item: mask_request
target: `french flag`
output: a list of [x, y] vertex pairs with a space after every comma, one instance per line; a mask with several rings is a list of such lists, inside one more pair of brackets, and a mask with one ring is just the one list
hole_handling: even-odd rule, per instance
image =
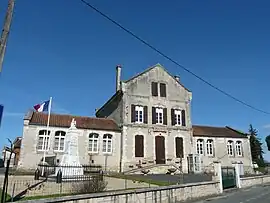
[[37, 112], [45, 112], [49, 110], [49, 108], [50, 100], [46, 101], [40, 104], [35, 105], [34, 108]]

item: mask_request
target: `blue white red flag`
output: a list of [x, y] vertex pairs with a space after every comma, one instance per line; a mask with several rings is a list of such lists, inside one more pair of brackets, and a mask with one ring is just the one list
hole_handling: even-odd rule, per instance
[[37, 112], [45, 112], [49, 110], [49, 108], [50, 100], [46, 101], [40, 104], [35, 105], [34, 108]]

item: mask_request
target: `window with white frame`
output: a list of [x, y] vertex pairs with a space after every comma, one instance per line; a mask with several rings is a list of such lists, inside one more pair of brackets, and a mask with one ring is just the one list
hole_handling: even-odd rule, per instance
[[227, 143], [227, 152], [229, 156], [233, 156], [234, 155], [233, 150], [233, 141], [229, 140]]
[[89, 141], [88, 152], [91, 153], [98, 153], [98, 144], [99, 134], [95, 133], [90, 133], [89, 136]]
[[156, 124], [163, 124], [163, 108], [156, 108]]
[[182, 121], [181, 123], [181, 119], [182, 111], [180, 110], [174, 110], [175, 120], [175, 125], [181, 125]]
[[103, 153], [112, 153], [112, 135], [110, 134], [104, 134], [103, 139]]
[[66, 132], [62, 131], [56, 131], [55, 133], [54, 146], [54, 150], [57, 151], [64, 151], [65, 138]]
[[143, 110], [144, 110], [143, 106], [136, 106], [135, 109], [135, 122], [138, 123], [143, 123]]
[[235, 145], [236, 151], [237, 156], [243, 156], [242, 147], [242, 142], [241, 141], [237, 141]]
[[40, 130], [38, 136], [37, 150], [42, 151], [48, 150], [49, 148], [49, 140], [50, 132], [49, 130], [47, 135], [47, 130]]
[[203, 139], [198, 139], [197, 142], [197, 154], [203, 155], [204, 153], [204, 143]]
[[214, 154], [214, 151], [213, 146], [214, 148], [213, 144], [213, 140], [209, 139], [206, 141], [206, 155], [211, 156], [215, 155]]

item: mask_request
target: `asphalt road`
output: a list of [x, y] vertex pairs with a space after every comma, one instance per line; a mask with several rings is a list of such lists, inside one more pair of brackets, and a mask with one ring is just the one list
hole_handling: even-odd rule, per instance
[[0, 175], [5, 173], [5, 168], [0, 168]]
[[207, 200], [203, 200], [192, 202], [193, 203], [270, 203], [270, 185], [266, 185], [262, 186], [259, 186], [251, 188], [243, 189], [231, 192], [227, 192], [222, 195], [222, 196], [211, 198], [205, 199]]

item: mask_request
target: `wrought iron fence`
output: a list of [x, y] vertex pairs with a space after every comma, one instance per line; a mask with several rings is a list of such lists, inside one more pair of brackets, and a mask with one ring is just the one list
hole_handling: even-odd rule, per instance
[[47, 181], [55, 180], [56, 182], [67, 181], [77, 181], [90, 180], [94, 178], [102, 179], [103, 175], [102, 166], [98, 165], [49, 165], [39, 164], [35, 172], [35, 180], [39, 180], [41, 178], [45, 178], [49, 180]]

